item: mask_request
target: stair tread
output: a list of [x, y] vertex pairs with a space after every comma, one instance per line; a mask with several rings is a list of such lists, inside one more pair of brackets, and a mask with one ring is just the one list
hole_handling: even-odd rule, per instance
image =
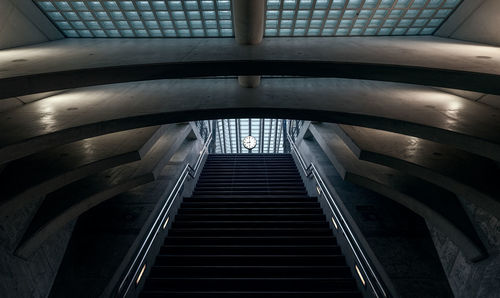
[[294, 160], [290, 154], [218, 154], [208, 156], [191, 196], [183, 199], [167, 235], [160, 247], [140, 297], [243, 297], [275, 298], [280, 297], [295, 298], [332, 297], [362, 297], [350, 268], [347, 264], [317, 197], [309, 196]]

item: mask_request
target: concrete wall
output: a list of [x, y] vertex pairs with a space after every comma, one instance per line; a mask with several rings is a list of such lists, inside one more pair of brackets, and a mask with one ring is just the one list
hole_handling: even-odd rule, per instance
[[74, 222], [70, 223], [58, 233], [50, 237], [33, 256], [26, 260], [14, 256], [13, 252], [16, 246], [37, 210], [42, 199], [13, 214], [0, 218], [0, 265], [0, 296], [3, 298], [40, 298], [47, 297], [62, 260], [74, 226]]
[[470, 216], [479, 229], [489, 249], [490, 256], [486, 259], [476, 263], [471, 263], [467, 261], [454, 243], [441, 233], [429, 226], [434, 243], [440, 256], [443, 267], [447, 275], [454, 294], [457, 298], [494, 297], [500, 297], [499, 287], [500, 283], [500, 220], [490, 214], [486, 211], [477, 207], [470, 203], [465, 203], [464, 205]]
[[[188, 139], [178, 153], [184, 150], [188, 154], [183, 156], [174, 155], [167, 166], [163, 170], [156, 181], [133, 189], [95, 207], [79, 217], [67, 251], [49, 297], [107, 297], [111, 296], [126, 266], [141, 243], [156, 215], [166, 199], [166, 195], [176, 181], [187, 161], [193, 165], [199, 154], [202, 144], [198, 141]], [[179, 205], [181, 200], [177, 200]]]
[[31, 0], [0, 0], [0, 49], [3, 49], [39, 43], [63, 38], [62, 34], [57, 30], [36, 6]]
[[500, 46], [500, 35], [498, 29], [500, 26], [500, 1], [496, 0], [464, 0], [460, 7], [455, 12], [436, 33], [437, 36], [448, 37], [450, 38], [476, 42]]
[[335, 189], [350, 214], [355, 221], [369, 245], [392, 282], [398, 294], [402, 297], [451, 297], [452, 293], [447, 281], [424, 220], [409, 210], [393, 201], [375, 193], [352, 184], [343, 180], [318, 145], [314, 140], [304, 140], [299, 148], [307, 160], [313, 161]]

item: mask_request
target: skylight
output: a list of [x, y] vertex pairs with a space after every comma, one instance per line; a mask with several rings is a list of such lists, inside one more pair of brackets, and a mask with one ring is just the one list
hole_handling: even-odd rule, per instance
[[265, 29], [265, 36], [348, 36], [371, 35], [432, 35], [437, 29], [461, 2], [461, 0], [267, 0], [267, 5]]
[[[245, 118], [241, 119], [224, 119], [201, 121], [197, 121], [197, 125], [200, 130], [201, 135], [206, 138], [211, 130], [213, 132], [215, 148], [214, 146], [212, 153], [284, 153], [284, 147], [283, 131], [285, 127], [285, 120], [277, 119], [268, 119]], [[253, 136], [256, 140], [256, 146], [251, 150], [246, 149], [243, 145], [243, 139], [248, 136]]]
[[[231, 4], [231, 0], [185, 0], [111, 1], [107, 0], [87, 1], [33, 0], [66, 37], [187, 37], [234, 37]], [[398, 35], [432, 35], [463, 0], [267, 0], [265, 31], [265, 37], [296, 36], [343, 36]]]
[[93, 1], [82, 1], [34, 0], [49, 18], [63, 33], [67, 37], [185, 37], [234, 37], [230, 0], [171, 1], [109, 1], [105, 0]]

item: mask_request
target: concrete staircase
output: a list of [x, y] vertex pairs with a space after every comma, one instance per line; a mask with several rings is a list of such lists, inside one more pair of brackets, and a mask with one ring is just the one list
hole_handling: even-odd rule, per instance
[[291, 155], [285, 154], [253, 154], [223, 155], [209, 155], [192, 197], [185, 198], [144, 286], [141, 297], [312, 297], [361, 297], [354, 280], [317, 199], [309, 197]]

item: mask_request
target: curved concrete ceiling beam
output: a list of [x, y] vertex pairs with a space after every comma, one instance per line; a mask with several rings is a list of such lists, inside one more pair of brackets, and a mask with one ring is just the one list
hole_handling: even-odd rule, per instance
[[308, 127], [314, 138], [325, 154], [330, 160], [341, 176], [346, 180], [381, 194], [395, 201], [423, 217], [427, 221], [443, 232], [458, 245], [469, 260], [476, 261], [488, 256], [486, 250], [459, 201], [453, 194], [427, 182], [386, 167], [368, 162], [358, 160], [341, 139], [335, 133], [330, 124], [312, 124]]
[[270, 79], [263, 81], [262, 88], [241, 88], [231, 80], [209, 79], [175, 80], [119, 84], [77, 89], [20, 107], [14, 110], [0, 114], [0, 163], [5, 163], [51, 147], [95, 136], [134, 128], [194, 120], [247, 117], [295, 119], [312, 120], [363, 126], [415, 136], [451, 145], [499, 161], [500, 157], [500, 111], [433, 88], [402, 84], [342, 79]]
[[11, 214], [28, 203], [73, 182], [113, 167], [139, 160], [144, 157], [158, 139], [165, 133], [166, 127], [154, 126], [109, 134], [83, 140], [40, 152], [12, 162], [7, 164], [6, 168], [0, 173], [0, 189], [2, 189], [2, 197], [0, 201], [0, 216]]
[[104, 84], [146, 80], [208, 76], [249, 75], [271, 75], [316, 76], [363, 79], [409, 83], [461, 89], [500, 95], [500, 49], [496, 47], [434, 37], [369, 37], [303, 38], [295, 37], [266, 39], [261, 45], [249, 47], [236, 44], [233, 39], [151, 39], [146, 42], [142, 39], [71, 39], [0, 51], [0, 98], [4, 98], [49, 91]]
[[[32, 221], [20, 244], [16, 250], [15, 254], [23, 258], [28, 258], [48, 237], [91, 208], [119, 194], [141, 185], [154, 181], [161, 171], [185, 141], [192, 129], [188, 123], [179, 125], [169, 125], [164, 135], [160, 137], [153, 147], [142, 160], [113, 168], [70, 184], [48, 195]], [[193, 144], [192, 140], [189, 144]]]
[[454, 193], [459, 197], [469, 201], [482, 208], [500, 219], [500, 194], [497, 177], [500, 177], [500, 169], [497, 163], [491, 160], [448, 146], [419, 138], [373, 129], [354, 126], [332, 124], [331, 127], [350, 149], [359, 159], [383, 165], [404, 172], [440, 186]]

